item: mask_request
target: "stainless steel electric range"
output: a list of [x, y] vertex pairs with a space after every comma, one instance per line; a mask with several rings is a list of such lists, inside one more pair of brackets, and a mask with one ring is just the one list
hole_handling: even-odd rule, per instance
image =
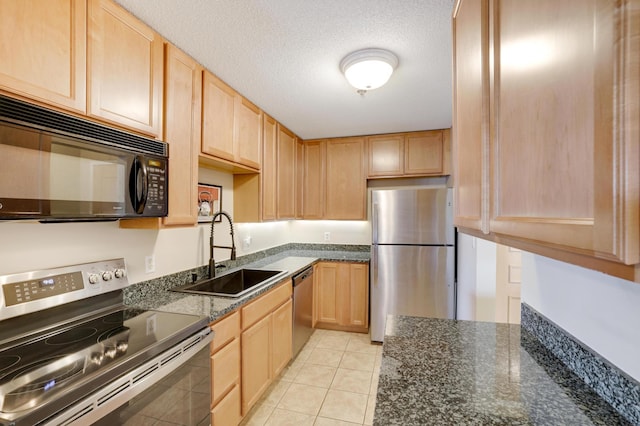
[[128, 283], [124, 258], [12, 275], [0, 276], [0, 420], [0, 425], [61, 425], [94, 423], [150, 388], [182, 365], [200, 350], [204, 350], [213, 337], [208, 326], [208, 317], [128, 308], [122, 304], [122, 290]]

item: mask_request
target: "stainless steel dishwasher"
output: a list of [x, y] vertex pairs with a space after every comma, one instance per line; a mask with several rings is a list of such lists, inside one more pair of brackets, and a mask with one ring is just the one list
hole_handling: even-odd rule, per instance
[[293, 277], [293, 330], [292, 349], [294, 359], [307, 341], [313, 332], [312, 323], [313, 284], [313, 267], [309, 267]]

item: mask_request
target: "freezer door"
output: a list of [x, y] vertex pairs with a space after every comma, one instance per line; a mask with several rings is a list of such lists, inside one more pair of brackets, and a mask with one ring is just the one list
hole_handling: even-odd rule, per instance
[[451, 319], [455, 318], [454, 247], [440, 246], [384, 246], [373, 245], [372, 253], [371, 324], [371, 341], [383, 342], [386, 316], [390, 314]]
[[376, 190], [372, 192], [372, 231], [374, 244], [454, 244], [454, 232], [452, 210], [452, 190], [444, 187], [442, 188], [403, 189], [395, 190]]

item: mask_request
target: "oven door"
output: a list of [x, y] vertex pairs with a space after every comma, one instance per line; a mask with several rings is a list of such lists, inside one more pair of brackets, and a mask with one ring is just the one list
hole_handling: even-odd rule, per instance
[[200, 332], [108, 384], [43, 423], [48, 426], [91, 425], [111, 426], [125, 424], [154, 424], [160, 420], [177, 425], [209, 425], [210, 403], [210, 344], [215, 334], [207, 327]]

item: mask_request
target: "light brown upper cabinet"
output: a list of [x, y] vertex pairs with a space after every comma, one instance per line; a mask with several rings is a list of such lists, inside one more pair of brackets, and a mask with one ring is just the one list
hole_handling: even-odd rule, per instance
[[297, 179], [304, 173], [298, 161], [302, 161], [301, 148], [301, 142], [298, 137], [271, 117], [263, 113], [264, 118], [263, 129], [263, 138], [262, 167], [260, 173], [235, 173], [234, 178], [234, 222], [257, 222], [281, 219], [293, 219], [298, 217], [302, 202], [300, 193], [302, 182]]
[[317, 140], [308, 140], [304, 142], [303, 219], [366, 220], [366, 183], [365, 160], [366, 145], [364, 136], [351, 138], [341, 138]]
[[88, 25], [88, 60], [87, 67], [89, 79], [88, 90], [88, 115], [117, 124], [157, 137], [162, 138], [163, 54], [163, 41], [159, 35], [116, 4], [108, 0], [89, 0]]
[[296, 184], [295, 180], [296, 176], [296, 136], [282, 125], [278, 124], [277, 129], [277, 219], [294, 219], [296, 215]]
[[[240, 95], [228, 85], [208, 71], [204, 71], [203, 83], [202, 153], [206, 160], [208, 155], [224, 161], [232, 171], [240, 171], [244, 168], [249, 171], [260, 169], [262, 134], [262, 113], [259, 108]], [[231, 167], [236, 164], [242, 168], [238, 170]]]
[[267, 221], [276, 219], [277, 212], [276, 181], [277, 176], [276, 172], [277, 168], [277, 122], [271, 117], [264, 113], [263, 132], [263, 157], [261, 173], [262, 201], [262, 220]]
[[197, 192], [198, 174], [198, 156], [201, 134], [201, 109], [202, 67], [190, 57], [168, 43], [166, 47], [165, 90], [165, 139], [169, 146], [169, 209], [168, 216], [163, 219], [164, 225], [195, 225], [197, 221], [198, 196]]
[[[366, 200], [365, 137], [346, 138], [330, 139], [326, 141], [326, 190], [324, 219], [366, 220]], [[314, 190], [307, 186], [306, 190]]]
[[475, 1], [463, 0], [455, 11], [453, 22], [454, 68], [453, 77], [454, 83], [453, 136], [455, 200], [454, 204], [455, 225], [488, 233], [488, 181], [489, 165], [488, 161], [489, 147], [489, 60], [488, 0]]
[[201, 110], [202, 67], [190, 57], [172, 45], [168, 44], [165, 47], [165, 110], [164, 129], [165, 140], [169, 145], [169, 208], [168, 215], [163, 218], [149, 218], [120, 220], [119, 224], [121, 228], [148, 228], [155, 229], [167, 226], [194, 226], [197, 222], [198, 196], [197, 192], [198, 174], [198, 156], [200, 144], [201, 128]]
[[295, 206], [296, 213], [295, 215], [296, 219], [302, 219], [303, 217], [304, 179], [305, 174], [304, 165], [304, 142], [300, 138], [296, 138], [296, 156], [295, 165], [296, 171], [295, 176], [295, 200], [296, 208]]
[[85, 114], [86, 107], [86, 0], [53, 0], [49, 1], [31, 0], [20, 1], [3, 1], [0, 5], [0, 57], [5, 59], [0, 60], [0, 89], [44, 103]]
[[235, 91], [211, 73], [205, 70], [203, 80], [203, 89], [202, 146], [202, 152], [220, 158], [234, 162], [235, 158], [233, 137], [234, 127], [234, 107]]
[[255, 169], [260, 169], [261, 163], [262, 129], [262, 112], [258, 107], [240, 95], [236, 95], [234, 106], [234, 147], [236, 154], [236, 162]]
[[640, 146], [640, 105], [637, 92], [640, 85], [640, 19], [636, 2], [592, 1], [576, 6], [573, 1], [535, 0], [478, 2], [462, 0], [455, 6], [454, 17], [456, 179], [458, 204], [456, 224], [475, 230], [488, 221], [488, 231], [498, 239], [509, 239], [509, 245], [635, 280], [634, 269], [614, 265], [640, 263], [640, 208], [637, 192], [640, 183], [637, 158]]
[[446, 153], [449, 149], [449, 138], [444, 135], [448, 130], [430, 131], [379, 135], [367, 137], [369, 156], [368, 178], [414, 176], [438, 176], [448, 174], [446, 163], [449, 159]]
[[324, 208], [326, 177], [326, 140], [309, 140], [304, 142], [304, 164], [303, 193], [303, 219], [322, 219], [324, 216]]

